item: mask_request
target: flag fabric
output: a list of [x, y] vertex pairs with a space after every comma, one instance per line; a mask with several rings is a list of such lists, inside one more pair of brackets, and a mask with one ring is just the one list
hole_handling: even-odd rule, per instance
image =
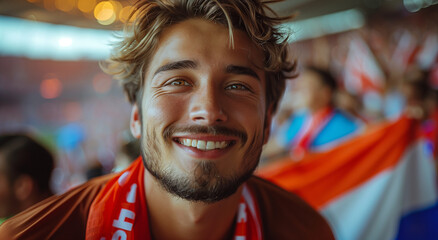
[[434, 33], [429, 33], [421, 47], [416, 57], [416, 61], [418, 65], [421, 69], [426, 70], [427, 70], [431, 69], [436, 62], [438, 55], [438, 34]]
[[422, 130], [429, 152], [430, 150], [433, 154], [434, 159], [438, 159], [438, 111], [438, 107], [435, 107], [431, 112], [429, 115], [428, 119], [425, 120], [422, 125]]
[[347, 91], [353, 94], [362, 95], [369, 91], [378, 92], [383, 88], [385, 76], [371, 50], [367, 44], [361, 37], [357, 35], [350, 42], [349, 48], [343, 73], [343, 82]]
[[[398, 121], [384, 124], [372, 128], [352, 139], [327, 152], [309, 155], [300, 162], [296, 162], [286, 159], [275, 163], [258, 170], [257, 174], [279, 185], [289, 191], [295, 192], [322, 213], [330, 224], [337, 239], [343, 240], [366, 239], [409, 239], [410, 234], [414, 234], [414, 239], [437, 239], [438, 221], [436, 170], [432, 155], [425, 146], [425, 141], [422, 139], [418, 121], [402, 117]], [[418, 229], [412, 224], [419, 221], [410, 219], [424, 216], [428, 219], [420, 232], [424, 236], [419, 238]]]
[[[404, 30], [398, 38], [399, 39], [392, 56], [391, 60], [392, 66], [401, 70], [406, 70], [411, 65], [415, 62], [421, 49], [415, 36], [408, 30]], [[396, 34], [400, 34], [398, 31]]]

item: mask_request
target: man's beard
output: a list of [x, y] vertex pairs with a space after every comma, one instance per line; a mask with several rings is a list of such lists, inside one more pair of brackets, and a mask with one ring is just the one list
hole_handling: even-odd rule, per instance
[[[142, 130], [141, 149], [143, 160], [145, 167], [157, 180], [165, 190], [181, 198], [191, 201], [198, 201], [208, 203], [216, 202], [226, 198], [236, 192], [240, 185], [251, 177], [258, 164], [263, 144], [263, 133], [254, 136], [247, 150], [244, 155], [244, 159], [237, 168], [238, 172], [223, 176], [214, 162], [206, 160], [199, 160], [194, 168], [193, 173], [182, 174], [175, 170], [171, 165], [163, 168], [162, 159], [163, 155], [156, 141], [157, 137], [153, 128], [146, 132], [144, 126]], [[171, 136], [176, 132], [181, 132], [195, 134], [204, 133], [204, 134], [232, 136], [239, 138], [242, 148], [247, 141], [247, 135], [243, 132], [223, 127], [213, 126], [194, 126], [179, 128], [168, 126], [163, 133], [163, 138], [169, 146], [172, 142]]]

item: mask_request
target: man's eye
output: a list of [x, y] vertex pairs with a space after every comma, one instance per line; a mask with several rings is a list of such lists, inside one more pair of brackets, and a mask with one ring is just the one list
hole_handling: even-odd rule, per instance
[[250, 90], [247, 87], [241, 84], [233, 84], [228, 86], [225, 88], [228, 90]]
[[177, 86], [190, 86], [190, 85], [187, 81], [180, 79], [176, 80], [174, 80], [169, 83], [168, 85]]

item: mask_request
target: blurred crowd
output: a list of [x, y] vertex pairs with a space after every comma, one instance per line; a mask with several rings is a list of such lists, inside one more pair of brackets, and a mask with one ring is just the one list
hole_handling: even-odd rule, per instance
[[404, 115], [422, 121], [424, 137], [429, 141], [430, 150], [436, 153], [438, 101], [438, 27], [433, 23], [436, 17], [432, 15], [430, 19], [426, 16], [384, 21], [378, 16], [369, 22], [367, 27], [358, 30], [340, 34], [322, 37], [294, 44], [292, 48], [299, 56], [298, 78], [290, 80], [272, 126], [271, 137], [262, 154], [262, 165], [288, 156], [298, 161], [308, 152], [324, 151], [363, 132], [369, 127], [385, 121], [393, 121]]

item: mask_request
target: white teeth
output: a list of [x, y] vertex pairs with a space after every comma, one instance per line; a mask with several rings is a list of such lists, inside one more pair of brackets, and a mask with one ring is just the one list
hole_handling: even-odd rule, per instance
[[208, 141], [206, 147], [207, 150], [215, 149], [215, 142], [211, 141]]
[[180, 140], [180, 143], [184, 145], [189, 147], [193, 147], [197, 148], [201, 150], [207, 150], [222, 149], [227, 147], [229, 143], [226, 141], [209, 141], [190, 139], [185, 138]]
[[202, 140], [198, 140], [197, 147], [197, 148], [201, 150], [205, 150], [206, 148], [206, 142]]

